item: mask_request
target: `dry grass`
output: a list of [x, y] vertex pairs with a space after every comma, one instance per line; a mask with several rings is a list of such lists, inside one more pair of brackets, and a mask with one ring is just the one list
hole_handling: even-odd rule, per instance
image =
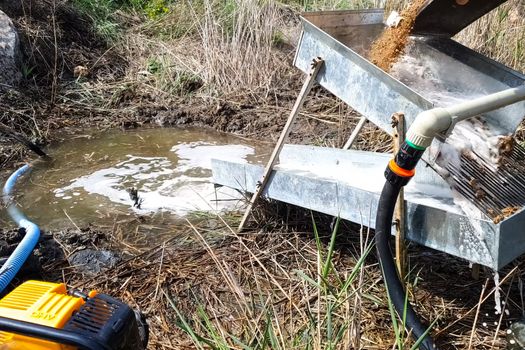
[[[370, 238], [366, 229], [344, 224], [336, 237], [326, 225], [320, 225], [317, 236], [308, 215], [295, 217], [287, 211], [259, 219], [262, 228], [239, 237], [224, 223], [212, 229], [199, 222], [173, 228], [173, 238], [148, 249], [100, 276], [82, 276], [66, 266], [64, 271], [67, 282], [73, 285], [95, 287], [121, 298], [148, 313], [152, 330], [151, 349], [235, 348], [258, 349], [380, 349], [410, 347], [407, 335], [397, 346], [378, 265], [372, 256], [367, 256]], [[82, 123], [103, 125], [136, 126], [144, 122], [156, 122], [163, 125], [182, 124], [211, 125], [219, 130], [268, 139], [276, 136], [292, 104], [303, 76], [290, 66], [298, 25], [295, 11], [278, 7], [274, 1], [230, 1], [228, 11], [215, 11], [221, 1], [207, 0], [202, 7], [177, 1], [178, 10], [145, 23], [143, 19], [130, 16], [129, 28], [116, 45], [83, 60], [81, 55], [63, 65], [86, 64], [93, 75], [88, 79], [65, 80], [54, 108], [41, 107], [33, 103], [14, 109], [6, 103], [0, 106], [6, 110], [2, 120], [10, 120], [17, 110], [25, 115], [23, 129], [45, 133], [50, 128]], [[421, 264], [413, 266], [410, 282], [411, 299], [428, 320], [438, 320], [435, 332], [443, 349], [503, 349], [504, 330], [510, 321], [521, 316], [522, 300], [518, 287], [524, 265], [517, 263], [501, 286], [511, 315], [494, 315], [491, 296], [495, 289], [493, 282], [473, 281], [466, 263], [428, 250], [413, 247], [411, 259]], [[475, 24], [458, 37], [467, 45], [483, 51], [518, 69], [523, 69], [523, 56], [519, 56], [523, 34], [523, 3], [511, 0], [506, 7], [508, 15], [496, 14]], [[358, 118], [346, 105], [319, 89], [315, 88], [302, 114], [303, 123], [295, 131], [295, 141], [341, 147]], [[368, 124], [357, 143], [357, 148], [388, 152], [391, 142], [389, 136]], [[301, 2], [301, 6], [336, 9], [375, 6], [381, 2], [320, 0]], [[102, 70], [108, 57], [127, 57], [114, 76]], [[502, 38], [514, 35], [513, 50], [506, 50]], [[519, 10], [517, 22], [510, 22], [513, 6]], [[132, 237], [125, 237], [127, 247], [133, 244]]]
[[[230, 224], [235, 227], [237, 218], [210, 217], [173, 227], [173, 237], [166, 240], [155, 240], [155, 246], [141, 249], [139, 253], [128, 248], [135, 244], [133, 236], [113, 234], [109, 246], [131, 252], [134, 257], [99, 275], [82, 275], [68, 267], [63, 270], [67, 284], [83, 288], [95, 288], [121, 298], [148, 314], [151, 328], [150, 349], [399, 349], [410, 349], [411, 339], [405, 334], [396, 339], [378, 264], [370, 252], [372, 236], [365, 228], [341, 221], [339, 228], [332, 231], [329, 224], [332, 218], [316, 215], [314, 219], [303, 211], [288, 207], [268, 206], [265, 212], [258, 212], [259, 219], [264, 220], [267, 230], [258, 230], [239, 235], [230, 228]], [[523, 263], [518, 263], [502, 273], [500, 288], [510, 314], [495, 315], [493, 309], [495, 287], [488, 274], [486, 280], [475, 281], [470, 278], [470, 271], [466, 263], [442, 254], [413, 247], [410, 258], [412, 263], [409, 281], [412, 301], [428, 321], [437, 320], [434, 332], [441, 349], [504, 349], [503, 337], [509, 321], [521, 316], [523, 306], [519, 280], [523, 273]], [[54, 270], [60, 270], [54, 261]], [[214, 220], [213, 229], [208, 225]]]
[[283, 21], [278, 6], [273, 2], [262, 3], [258, 0], [231, 1], [228, 6], [227, 13], [222, 14], [215, 8], [219, 5], [211, 0], [205, 0], [204, 20], [199, 29], [200, 41], [202, 45], [203, 65], [202, 75], [204, 80], [216, 86], [220, 91], [227, 92], [235, 91], [241, 86], [256, 88], [263, 86], [268, 88], [278, 82], [279, 74], [286, 65], [282, 62], [283, 57], [275, 52], [274, 45]]
[[468, 27], [456, 36], [457, 40], [467, 46], [493, 59], [521, 72], [525, 71], [525, 3], [520, 0], [511, 0], [475, 22]]
[[[149, 23], [131, 30], [121, 43], [120, 47], [124, 55], [135, 58], [128, 70], [128, 79], [152, 85], [160, 91], [170, 93], [191, 76], [201, 81], [204, 86], [198, 93], [202, 96], [217, 96], [234, 92], [255, 90], [268, 92], [284, 79], [284, 75], [289, 73], [289, 52], [284, 52], [277, 47], [284, 38], [282, 33], [288, 13], [271, 0], [263, 5], [257, 0], [224, 2], [217, 0], [207, 0], [202, 3], [198, 2], [178, 5], [177, 9], [153, 23]], [[191, 24], [183, 23], [181, 28], [168, 32], [163, 32], [160, 28], [166, 25], [176, 26], [182, 12], [192, 19]], [[182, 94], [192, 93], [202, 87], [178, 90]], [[151, 32], [163, 34], [159, 37], [151, 37]]]
[[[166, 85], [176, 85], [180, 83], [180, 72], [187, 72], [203, 80], [205, 87], [203, 94], [220, 95], [238, 91], [253, 91], [263, 87], [267, 91], [274, 89], [290, 76], [292, 47], [282, 50], [281, 43], [294, 46], [300, 26], [296, 19], [297, 13], [281, 6], [275, 1], [263, 1], [257, 0], [239, 1], [204, 0], [191, 3], [177, 3], [171, 12], [155, 20], [134, 27], [125, 38], [122, 52], [126, 56], [132, 55], [135, 59], [128, 72], [134, 79], [139, 71], [147, 71], [152, 62], [158, 63], [160, 73], [156, 77], [162, 91]], [[524, 4], [517, 0], [511, 0], [488, 15], [477, 21], [458, 35], [457, 39], [464, 44], [518, 70], [522, 70], [525, 63], [523, 41], [525, 33]], [[350, 9], [369, 8], [385, 6], [389, 9], [401, 9], [407, 6], [408, 1], [370, 1], [314, 0], [301, 2], [290, 1], [296, 10]]]

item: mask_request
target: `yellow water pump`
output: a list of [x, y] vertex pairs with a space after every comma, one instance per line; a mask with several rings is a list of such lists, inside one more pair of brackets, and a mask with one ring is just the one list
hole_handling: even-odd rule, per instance
[[142, 317], [128, 306], [120, 301], [107, 295], [91, 291], [87, 295], [75, 290], [68, 291], [65, 284], [36, 281], [31, 280], [23, 283], [0, 300], [0, 350], [45, 350], [72, 350], [76, 349], [131, 350], [145, 349], [147, 342], [147, 327]]

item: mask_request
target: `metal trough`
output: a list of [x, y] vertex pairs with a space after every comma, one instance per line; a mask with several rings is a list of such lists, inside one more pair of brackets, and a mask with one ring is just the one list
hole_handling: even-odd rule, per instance
[[[326, 61], [318, 76], [318, 83], [386, 132], [391, 133], [391, 115], [399, 112], [404, 113], [408, 127], [420, 112], [436, 106], [446, 106], [455, 103], [459, 100], [485, 95], [521, 85], [525, 82], [525, 76], [501, 64], [475, 52], [447, 37], [439, 36], [419, 36], [410, 38], [407, 46], [405, 58], [414, 60], [410, 65], [395, 65], [390, 76], [363, 57], [371, 44], [383, 30], [383, 10], [369, 10], [365, 11], [338, 11], [306, 13], [302, 18], [303, 28], [294, 63], [297, 68], [307, 73], [313, 58], [321, 57]], [[525, 102], [521, 102], [484, 115], [487, 122], [500, 128], [502, 134], [513, 133], [525, 115]], [[436, 141], [424, 158], [428, 163], [433, 163], [441, 142]]]
[[[408, 126], [420, 112], [436, 106], [445, 106], [464, 98], [487, 94], [525, 83], [525, 76], [479, 54], [444, 36], [420, 36], [410, 38], [404, 59], [412, 59], [411, 66], [418, 69], [407, 69], [401, 64], [393, 68], [392, 75], [387, 74], [368, 61], [364, 56], [370, 45], [384, 28], [382, 10], [364, 11], [340, 11], [308, 13], [302, 18], [303, 29], [294, 63], [301, 71], [308, 72], [313, 58], [320, 57], [325, 61], [317, 79], [320, 84], [385, 131], [391, 133], [391, 116], [395, 113], [404, 113]], [[281, 154], [279, 165], [274, 171], [265, 192], [267, 197], [347, 219], [373, 228], [378, 198], [383, 182], [383, 171], [391, 155], [356, 151], [345, 151], [337, 149], [287, 145]], [[498, 270], [525, 252], [525, 237], [520, 233], [525, 221], [523, 210], [495, 225], [492, 221], [466, 216], [454, 202], [450, 188], [431, 168], [422, 166], [418, 170], [412, 184], [406, 190], [407, 212], [407, 238], [421, 244]], [[213, 161], [213, 176], [216, 184], [228, 186], [252, 193], [264, 169], [254, 165]], [[487, 122], [501, 130], [501, 134], [513, 133], [525, 115], [525, 103], [519, 103], [484, 115]], [[432, 164], [442, 144], [437, 139], [424, 157], [425, 162]]]

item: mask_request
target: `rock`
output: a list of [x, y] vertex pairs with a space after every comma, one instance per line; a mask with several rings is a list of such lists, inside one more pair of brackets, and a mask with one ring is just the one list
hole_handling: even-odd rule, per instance
[[0, 11], [0, 84], [11, 86], [15, 85], [19, 82], [21, 75], [18, 64], [20, 56], [19, 45], [19, 39], [15, 28], [11, 20], [4, 12]]
[[73, 267], [82, 272], [90, 274], [96, 274], [113, 267], [121, 261], [121, 260], [117, 254], [111, 251], [105, 250], [84, 249], [79, 251], [72, 254], [69, 258], [69, 262]]

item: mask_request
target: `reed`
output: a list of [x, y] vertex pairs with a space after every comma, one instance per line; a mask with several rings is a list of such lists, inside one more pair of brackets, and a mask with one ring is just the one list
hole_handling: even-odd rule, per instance
[[214, 85], [216, 89], [225, 92], [230, 92], [241, 87], [256, 88], [264, 86], [269, 88], [275, 81], [279, 73], [286, 64], [273, 50], [275, 41], [281, 22], [281, 16], [277, 4], [272, 1], [248, 0], [232, 0], [226, 1], [204, 0], [204, 12], [198, 32], [202, 49], [202, 75], [205, 81]]
[[457, 35], [455, 39], [467, 46], [493, 59], [521, 72], [525, 72], [525, 3], [520, 0], [510, 0], [475, 22]]

